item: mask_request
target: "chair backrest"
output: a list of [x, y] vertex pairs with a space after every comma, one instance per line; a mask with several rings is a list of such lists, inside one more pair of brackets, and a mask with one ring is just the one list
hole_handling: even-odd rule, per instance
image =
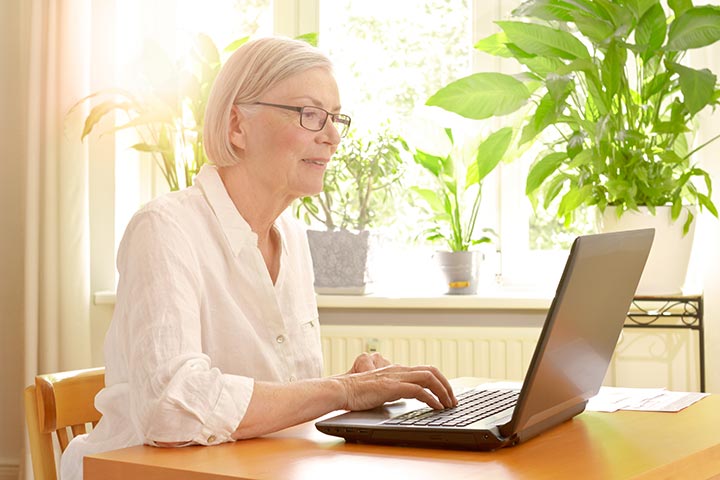
[[104, 386], [104, 368], [89, 369], [63, 372], [52, 374], [40, 375], [35, 378], [35, 384], [27, 387], [24, 392], [25, 415], [28, 431], [34, 476], [36, 480], [57, 480], [57, 474], [52, 436], [54, 432], [62, 453], [73, 437], [88, 432], [87, 424], [95, 425], [102, 415], [94, 408], [94, 397]]

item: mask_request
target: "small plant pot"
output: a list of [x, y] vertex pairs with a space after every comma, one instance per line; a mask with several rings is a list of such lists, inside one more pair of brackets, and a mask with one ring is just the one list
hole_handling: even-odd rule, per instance
[[317, 294], [360, 295], [369, 293], [368, 259], [369, 243], [369, 231], [363, 231], [356, 233], [345, 230], [329, 231], [320, 231], [308, 230], [307, 235], [313, 263], [315, 281], [314, 286]]
[[477, 293], [478, 285], [478, 269], [481, 252], [473, 251], [461, 251], [455, 252], [441, 251], [437, 251], [434, 256], [436, 262], [440, 270], [444, 276], [444, 281], [446, 288], [446, 294], [453, 295], [471, 295]]

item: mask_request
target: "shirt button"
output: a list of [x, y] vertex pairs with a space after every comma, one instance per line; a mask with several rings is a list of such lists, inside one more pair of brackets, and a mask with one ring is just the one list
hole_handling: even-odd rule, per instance
[[294, 376], [295, 375], [291, 376], [290, 375], [289, 380], [290, 382], [294, 382], [298, 379]]
[[278, 343], [282, 344], [285, 340], [285, 337], [282, 335], [278, 335], [276, 338], [277, 343]]
[[215, 435], [211, 435], [207, 438], [207, 442], [210, 443], [214, 442], [216, 440], [216, 436]]

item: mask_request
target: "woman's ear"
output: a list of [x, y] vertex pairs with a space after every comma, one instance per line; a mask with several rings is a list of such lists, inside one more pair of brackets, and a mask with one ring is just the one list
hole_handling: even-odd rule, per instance
[[229, 139], [232, 145], [241, 150], [245, 150], [245, 140], [246, 134], [244, 124], [245, 117], [240, 110], [237, 105], [233, 105], [230, 115]]

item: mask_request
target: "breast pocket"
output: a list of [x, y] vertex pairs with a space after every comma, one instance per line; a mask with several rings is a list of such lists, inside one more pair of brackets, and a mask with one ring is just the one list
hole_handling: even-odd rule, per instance
[[302, 340], [304, 345], [303, 346], [308, 367], [308, 373], [310, 376], [317, 377], [322, 375], [322, 351], [320, 330], [320, 326], [317, 317], [310, 320], [303, 321], [300, 326]]
[[320, 328], [317, 316], [311, 320], [301, 323], [301, 331], [304, 337], [310, 344], [314, 344], [316, 341], [319, 346], [320, 340]]

